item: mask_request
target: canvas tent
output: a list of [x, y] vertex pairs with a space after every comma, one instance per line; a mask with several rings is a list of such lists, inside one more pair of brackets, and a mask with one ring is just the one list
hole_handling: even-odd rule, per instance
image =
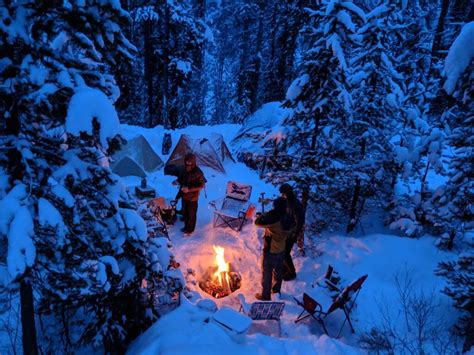
[[124, 145], [120, 151], [113, 155], [113, 160], [112, 169], [117, 175], [124, 176], [134, 175], [142, 177], [146, 177], [146, 172], [153, 172], [163, 167], [163, 162], [159, 156], [157, 155], [148, 142], [141, 134], [135, 138], [131, 139]]
[[168, 160], [165, 167], [165, 174], [174, 175], [179, 171], [179, 167], [184, 166], [184, 156], [188, 153], [193, 152], [196, 156], [198, 166], [206, 166], [220, 172], [225, 173], [223, 163], [229, 160], [234, 161], [227, 146], [224, 141], [222, 135], [213, 133], [210, 139], [206, 138], [202, 138], [194, 139], [187, 135], [183, 134], [176, 145]]
[[112, 166], [112, 168], [113, 172], [120, 176], [128, 176], [132, 175], [141, 177], [142, 178], [146, 177], [146, 173], [145, 172], [134, 160], [127, 156], [125, 156]]
[[211, 136], [211, 143], [222, 163], [223, 162], [230, 161], [235, 162], [235, 161], [232, 156], [229, 149], [226, 144], [222, 135], [217, 133], [212, 133]]

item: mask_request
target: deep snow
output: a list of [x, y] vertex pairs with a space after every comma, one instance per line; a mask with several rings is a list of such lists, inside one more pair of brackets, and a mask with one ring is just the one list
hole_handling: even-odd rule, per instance
[[[241, 163], [226, 163], [226, 175], [203, 167], [207, 180], [206, 191], [201, 193], [195, 235], [185, 238], [180, 231], [182, 221], [169, 228], [174, 253], [187, 282], [189, 300], [182, 295], [181, 307], [163, 317], [129, 347], [129, 354], [209, 354], [227, 352], [231, 353], [280, 354], [305, 354], [309, 353], [344, 354], [364, 352], [358, 348], [358, 334], [380, 323], [381, 317], [377, 304], [386, 305], [396, 323], [401, 312], [394, 277], [397, 273], [402, 277], [406, 271], [413, 280], [417, 291], [423, 290], [427, 294], [432, 294], [440, 304], [438, 317], [442, 317], [446, 332], [455, 320], [457, 315], [447, 297], [439, 292], [444, 286], [444, 281], [433, 274], [438, 261], [450, 258], [449, 254], [439, 251], [434, 244], [434, 238], [411, 239], [395, 235], [387, 229], [372, 215], [362, 221], [366, 235], [355, 235], [347, 236], [343, 233], [326, 233], [322, 235], [306, 235], [307, 253], [305, 257], [294, 257], [298, 275], [296, 280], [283, 283], [281, 298], [286, 304], [281, 320], [281, 338], [278, 337], [276, 322], [271, 321], [255, 322], [246, 336], [238, 342], [222, 327], [213, 321], [214, 308], [208, 306], [214, 302], [218, 309], [226, 306], [238, 311], [240, 306], [237, 294], [242, 293], [248, 302], [255, 301], [254, 294], [260, 290], [260, 259], [262, 244], [262, 230], [255, 227], [250, 220], [239, 233], [227, 228], [212, 228], [212, 208], [208, 205], [210, 201], [224, 196], [226, 183], [229, 179], [250, 184], [253, 188], [251, 200], [260, 211], [258, 199], [261, 192], [265, 192], [267, 197], [278, 196], [277, 188], [262, 181], [256, 172], [251, 170]], [[368, 278], [363, 287], [351, 316], [357, 334], [352, 334], [346, 323], [339, 340], [325, 336], [321, 326], [309, 319], [297, 324], [293, 323], [300, 310], [293, 298], [312, 290], [315, 280], [325, 272], [328, 264], [332, 264], [342, 277], [343, 284], [347, 284], [363, 274], [368, 274]], [[214, 245], [225, 247], [225, 258], [242, 276], [241, 288], [228, 297], [216, 300], [201, 290], [198, 285], [199, 278], [214, 261]], [[124, 125], [122, 130], [128, 139], [140, 133], [147, 138], [157, 153], [166, 161], [167, 157], [161, 154], [161, 140], [164, 132], [162, 128], [146, 129]], [[188, 127], [184, 132], [196, 138], [205, 136], [212, 132], [222, 133], [226, 142], [230, 142], [239, 125], [221, 125], [212, 127]], [[149, 175], [149, 183], [156, 188], [159, 195], [170, 199], [174, 197], [177, 189], [171, 185], [173, 177], [165, 176], [162, 170]], [[343, 313], [338, 309], [327, 318], [329, 334], [336, 335], [343, 320]], [[123, 180], [130, 186], [139, 185], [139, 178], [128, 177]], [[170, 131], [174, 145], [183, 130]]]

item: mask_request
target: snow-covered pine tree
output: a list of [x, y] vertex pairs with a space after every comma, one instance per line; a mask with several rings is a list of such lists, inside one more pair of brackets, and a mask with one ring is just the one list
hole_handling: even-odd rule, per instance
[[474, 41], [474, 21], [465, 25], [451, 47], [445, 61], [445, 71], [447, 79], [444, 85], [445, 91], [456, 99], [456, 103], [452, 109], [452, 113], [449, 117], [449, 125], [450, 131], [447, 139], [448, 143], [454, 150], [449, 167], [449, 180], [434, 202], [434, 220], [443, 234], [439, 246], [453, 248], [459, 252], [458, 260], [440, 263], [437, 273], [448, 279], [448, 284], [444, 291], [453, 299], [457, 308], [461, 310], [463, 314], [458, 325], [459, 330], [466, 336], [462, 351], [467, 351], [474, 346], [474, 222], [474, 148], [474, 53], [471, 46]]
[[[120, 86], [126, 88], [130, 86], [130, 81], [135, 81], [135, 92], [130, 92], [132, 99], [126, 98], [132, 104], [127, 106], [123, 103], [123, 111], [127, 120], [136, 121], [131, 115], [135, 112], [145, 113], [147, 117], [146, 124], [150, 127], [160, 124], [168, 128], [182, 127], [189, 124], [197, 124], [202, 123], [203, 109], [203, 97], [204, 93], [202, 89], [203, 72], [203, 52], [205, 27], [201, 18], [197, 18], [188, 2], [160, 1], [141, 0], [128, 7], [133, 20], [132, 35], [132, 42], [138, 49], [138, 56], [133, 59], [133, 65], [125, 69], [126, 73], [118, 76]], [[141, 106], [145, 104], [146, 112]]]
[[445, 92], [454, 98], [454, 105], [448, 109], [450, 114], [446, 116], [447, 124], [447, 144], [453, 148], [453, 154], [450, 160], [448, 173], [449, 179], [444, 187], [440, 188], [434, 201], [434, 213], [432, 221], [433, 226], [446, 233], [442, 245], [449, 239], [451, 244], [454, 238], [463, 230], [471, 230], [472, 212], [472, 202], [474, 198], [474, 185], [472, 178], [474, 170], [473, 159], [473, 120], [474, 104], [472, 99], [474, 95], [474, 78], [472, 74], [474, 66], [473, 53], [469, 51], [469, 44], [474, 38], [474, 22], [470, 22], [464, 26], [461, 32], [452, 45], [445, 61], [444, 71], [447, 78], [444, 85]]
[[206, 104], [206, 115], [209, 123], [216, 124], [229, 121], [231, 116], [229, 108], [230, 102], [233, 98], [232, 93], [235, 93], [236, 89], [234, 73], [236, 67], [235, 56], [238, 52], [237, 43], [230, 34], [235, 32], [234, 26], [235, 10], [236, 2], [224, 1], [208, 1], [206, 4], [206, 20], [207, 30], [206, 39], [208, 40], [205, 53], [205, 76], [208, 90], [207, 91], [205, 100]]
[[294, 77], [294, 65], [300, 29], [305, 15], [303, 8], [311, 2], [306, 0], [278, 1], [269, 2], [260, 0], [218, 1], [206, 2], [206, 20], [209, 45], [206, 50], [206, 74], [208, 90], [206, 99], [207, 105], [207, 115], [212, 123], [229, 122], [240, 122], [267, 101], [282, 100], [288, 85]]
[[[286, 120], [289, 133], [288, 139], [296, 144], [300, 155], [295, 165], [295, 173], [289, 177], [303, 187], [303, 202], [306, 206], [307, 198], [316, 198], [321, 205], [328, 203], [334, 211], [340, 211], [346, 207], [342, 205], [347, 199], [350, 183], [344, 167], [350, 157], [347, 150], [348, 143], [343, 132], [353, 125], [351, 118], [351, 108], [352, 102], [348, 80], [350, 74], [347, 58], [348, 50], [354, 39], [353, 34], [357, 31], [356, 24], [361, 24], [365, 17], [364, 12], [350, 1], [321, 1], [316, 9], [309, 9], [309, 22], [302, 30], [309, 49], [304, 55], [301, 74], [291, 85], [286, 94], [286, 105], [294, 108], [294, 114]], [[305, 147], [304, 142], [309, 142]]]
[[133, 204], [116, 176], [107, 167], [105, 154], [111, 154], [120, 144], [118, 118], [112, 103], [120, 94], [109, 69], [119, 61], [130, 59], [133, 48], [120, 31], [128, 16], [116, 1], [107, 2], [90, 0], [58, 4], [32, 1], [6, 3], [1, 12], [0, 32], [1, 46], [5, 56], [1, 61], [1, 105], [5, 123], [1, 137], [0, 166], [2, 185], [0, 199], [0, 240], [8, 246], [2, 269], [1, 288], [12, 288], [20, 282], [22, 293], [22, 306], [29, 307], [30, 317], [24, 321], [24, 352], [36, 353], [32, 297], [32, 288], [38, 297], [36, 311], [40, 314], [41, 352], [73, 351], [82, 345], [103, 347], [107, 351], [120, 349], [158, 316], [156, 304], [145, 297], [163, 289], [168, 292], [165, 282], [169, 261], [159, 258], [166, 243], [149, 239], [144, 221], [131, 208]]
[[423, 233], [423, 226], [429, 212], [430, 201], [432, 193], [427, 180], [428, 172], [442, 173], [443, 165], [441, 161], [444, 135], [443, 128], [438, 117], [429, 114], [429, 107], [431, 100], [434, 96], [429, 76], [430, 60], [429, 42], [431, 35], [426, 26], [429, 11], [433, 10], [431, 5], [427, 4], [423, 7], [419, 2], [404, 3], [397, 16], [401, 16], [397, 33], [402, 39], [403, 46], [398, 46], [396, 66], [398, 72], [403, 75], [403, 85], [406, 96], [401, 102], [398, 126], [398, 134], [394, 140], [397, 166], [398, 170], [394, 182], [395, 193], [392, 201], [390, 215], [387, 221], [392, 229], [399, 229], [409, 236], [415, 236]]
[[212, 123], [231, 122], [240, 122], [257, 107], [257, 95], [262, 63], [261, 50], [264, 32], [263, 16], [266, 5], [261, 0], [241, 1], [227, 1], [211, 1], [207, 3], [208, 14], [207, 18], [209, 45], [206, 51], [206, 74], [208, 90], [206, 100], [208, 107], [207, 115]]
[[405, 97], [402, 84], [403, 76], [396, 71], [394, 54], [399, 46], [399, 39], [397, 35], [398, 23], [399, 18], [397, 14], [400, 8], [398, 2], [390, 3], [384, 1], [367, 14], [367, 23], [358, 32], [360, 39], [360, 47], [356, 49], [354, 57], [350, 60], [350, 66], [354, 69], [354, 74], [351, 78], [351, 83], [354, 87], [353, 93], [354, 103], [354, 118], [350, 127], [346, 132], [346, 140], [351, 143], [347, 148], [347, 153], [354, 158], [348, 167], [354, 178], [353, 190], [347, 232], [352, 231], [355, 227], [365, 200], [369, 196], [380, 199], [387, 194], [391, 195], [394, 176], [396, 169], [393, 148], [390, 142], [396, 131], [400, 103]]
[[201, 107], [202, 101], [200, 86], [202, 77], [202, 63], [198, 63], [202, 54], [202, 48], [204, 44], [204, 24], [192, 14], [192, 9], [183, 2], [166, 1], [160, 7], [164, 18], [162, 43], [159, 47], [157, 57], [161, 64], [159, 68], [168, 80], [164, 85], [163, 94], [163, 116], [168, 118], [164, 123], [166, 127], [172, 128], [183, 127], [193, 124], [202, 124], [203, 107]]
[[285, 92], [295, 77], [295, 57], [300, 31], [307, 18], [307, 13], [303, 8], [314, 6], [311, 1], [302, 0], [280, 1], [274, 1], [266, 6], [264, 17], [264, 25], [266, 29], [264, 32], [264, 45], [262, 49], [262, 62], [263, 60], [262, 77], [263, 84], [259, 89], [258, 96], [261, 104], [265, 102], [280, 101], [284, 99]]
[[249, 4], [244, 3], [238, 9], [236, 21], [238, 27], [241, 31], [242, 37], [239, 42], [239, 64], [236, 96], [236, 100], [231, 103], [236, 122], [242, 122], [243, 119], [251, 114], [255, 110], [260, 70], [261, 50], [263, 33], [262, 4], [249, 3]]
[[136, 53], [131, 60], [118, 63], [118, 65], [112, 68], [119, 87], [121, 94], [116, 103], [116, 107], [122, 122], [150, 127], [154, 127], [159, 121], [161, 116], [157, 106], [155, 98], [156, 76], [154, 73], [154, 55], [152, 45], [152, 30], [159, 18], [154, 6], [148, 5], [149, 1], [146, 0], [142, 1], [126, 1], [123, 5], [126, 10], [130, 13], [130, 25], [124, 29], [130, 42], [138, 49]]

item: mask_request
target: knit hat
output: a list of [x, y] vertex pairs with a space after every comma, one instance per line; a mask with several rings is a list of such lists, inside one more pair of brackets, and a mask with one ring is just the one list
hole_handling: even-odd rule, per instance
[[279, 189], [280, 193], [284, 193], [287, 197], [287, 198], [291, 199], [295, 196], [294, 191], [292, 186], [287, 183], [285, 183], [281, 185]]

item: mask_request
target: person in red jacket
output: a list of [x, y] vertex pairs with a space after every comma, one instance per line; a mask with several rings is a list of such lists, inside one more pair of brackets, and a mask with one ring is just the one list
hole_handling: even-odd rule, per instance
[[203, 189], [206, 181], [203, 173], [196, 163], [196, 156], [192, 153], [187, 153], [184, 159], [185, 166], [182, 170], [177, 180], [180, 186], [180, 196], [182, 199], [182, 210], [184, 221], [184, 227], [182, 230], [185, 236], [189, 236], [193, 234], [196, 224], [196, 218], [198, 206], [198, 201], [201, 189]]

